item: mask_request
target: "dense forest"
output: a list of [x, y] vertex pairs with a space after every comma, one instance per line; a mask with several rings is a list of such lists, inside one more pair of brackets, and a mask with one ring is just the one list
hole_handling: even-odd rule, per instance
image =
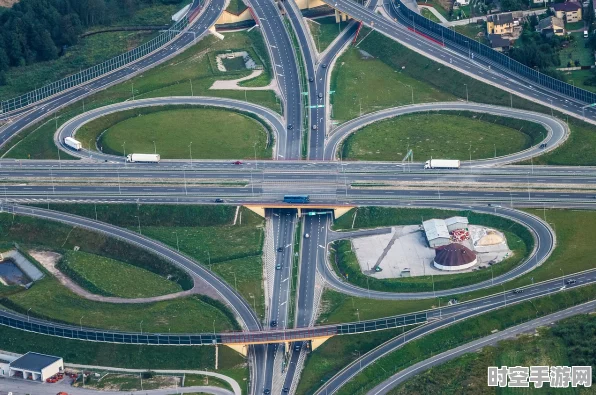
[[55, 59], [62, 53], [64, 48], [77, 43], [80, 35], [87, 28], [99, 25], [108, 25], [119, 19], [132, 17], [138, 9], [155, 4], [180, 4], [184, 0], [22, 0], [10, 9], [0, 14], [0, 86], [4, 83], [6, 78], [4, 72], [10, 67], [22, 66], [36, 62]]

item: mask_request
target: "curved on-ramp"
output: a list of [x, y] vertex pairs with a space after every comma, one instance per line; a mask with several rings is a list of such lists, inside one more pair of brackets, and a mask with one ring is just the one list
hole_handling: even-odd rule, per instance
[[279, 155], [284, 156], [286, 144], [286, 130], [281, 116], [275, 112], [265, 107], [234, 99], [194, 96], [173, 96], [135, 100], [117, 103], [88, 111], [69, 120], [58, 129], [54, 136], [54, 141], [60, 149], [74, 156], [81, 158], [91, 158], [112, 161], [124, 161], [122, 157], [89, 151], [83, 148], [79, 151], [74, 150], [64, 144], [64, 138], [69, 137], [76, 137], [76, 132], [84, 125], [100, 117], [119, 112], [139, 108], [161, 106], [173, 106], [184, 105], [217, 107], [232, 110], [248, 112], [256, 116], [270, 127], [273, 133], [273, 153], [275, 159]]
[[[489, 159], [475, 160], [471, 162], [471, 166], [478, 167], [504, 165], [529, 159], [540, 155], [561, 145], [566, 139], [569, 133], [566, 123], [554, 117], [539, 113], [511, 108], [468, 102], [440, 102], [436, 103], [427, 103], [410, 105], [382, 110], [368, 114], [346, 122], [333, 130], [326, 144], [324, 158], [326, 160], [332, 160], [336, 159], [338, 149], [343, 141], [351, 134], [372, 123], [388, 119], [402, 115], [433, 111], [468, 111], [502, 116], [530, 121], [544, 126], [547, 131], [547, 135], [541, 143], [546, 143], [547, 147], [543, 149], [539, 148], [539, 144], [517, 153]], [[469, 160], [464, 163], [469, 164]]]
[[[339, 292], [353, 296], [387, 300], [404, 300], [427, 299], [466, 293], [505, 283], [530, 271], [543, 263], [551, 254], [556, 244], [556, 236], [549, 224], [534, 215], [521, 211], [499, 206], [474, 206], [452, 203], [430, 202], [426, 204], [421, 202], [416, 206], [428, 208], [428, 207], [458, 210], [469, 210], [481, 213], [501, 216], [514, 221], [526, 227], [532, 235], [534, 240], [534, 249], [524, 261], [511, 270], [492, 279], [465, 286], [432, 292], [415, 292], [399, 293], [370, 290], [356, 286], [340, 279], [327, 260], [319, 263], [318, 270], [325, 279], [326, 285]], [[406, 206], [411, 208], [414, 206]]]

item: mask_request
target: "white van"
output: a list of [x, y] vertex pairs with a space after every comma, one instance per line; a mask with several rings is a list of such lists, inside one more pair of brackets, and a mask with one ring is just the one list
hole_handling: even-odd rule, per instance
[[584, 38], [588, 38], [589, 34], [588, 35], [588, 30], [584, 30], [583, 35]]

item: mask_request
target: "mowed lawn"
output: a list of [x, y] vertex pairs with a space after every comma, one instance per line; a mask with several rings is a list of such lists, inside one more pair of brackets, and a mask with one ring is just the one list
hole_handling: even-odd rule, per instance
[[[557, 245], [550, 258], [544, 263], [532, 271], [506, 283], [504, 287], [507, 291], [534, 283], [562, 276], [563, 274], [569, 278], [573, 278], [573, 273], [594, 268], [596, 264], [592, 258], [596, 253], [596, 246], [593, 242], [591, 235], [596, 234], [596, 211], [584, 210], [549, 209], [533, 209], [527, 211], [546, 220], [556, 232], [557, 238]], [[324, 293], [322, 303], [324, 307], [319, 319], [319, 323], [332, 323], [358, 320], [359, 313], [360, 319], [372, 319], [391, 315], [408, 313], [439, 306], [439, 299], [429, 299], [413, 301], [383, 301], [364, 298], [354, 298], [329, 290]], [[461, 301], [469, 300], [504, 291], [502, 286], [494, 286], [482, 290], [456, 296]], [[369, 226], [383, 226], [395, 221], [387, 214], [383, 217], [390, 217], [385, 223], [382, 216], [365, 223]], [[340, 218], [340, 224], [339, 228], [351, 221], [352, 216]], [[357, 215], [356, 228], [365, 227]], [[450, 297], [444, 297], [440, 303], [444, 304]], [[432, 211], [423, 216], [430, 217]]]
[[453, 115], [430, 113], [421, 113], [401, 116], [369, 125], [348, 137], [344, 144], [343, 155], [344, 159], [375, 161], [401, 161], [409, 149], [413, 150], [414, 156], [418, 161], [432, 158], [445, 158], [465, 160], [470, 158], [470, 153], [472, 159], [482, 159], [514, 153], [525, 149], [531, 146], [532, 141], [531, 137], [515, 129], [492, 123], [482, 121], [482, 114], [478, 114], [476, 118], [462, 117], [453, 112]]
[[101, 256], [80, 251], [69, 251], [63, 256], [61, 264], [65, 265], [83, 279], [91, 283], [105, 294], [125, 298], [138, 298], [156, 296], [178, 292], [183, 289], [177, 284], [147, 270], [116, 260]]
[[119, 330], [134, 331], [153, 332], [161, 333], [174, 332], [194, 333], [201, 332], [212, 332], [214, 322], [217, 330], [226, 331], [235, 327], [225, 314], [215, 307], [194, 297], [180, 298], [169, 301], [143, 304], [115, 304], [92, 301], [79, 297], [61, 285], [53, 277], [47, 277], [37, 282], [29, 290], [7, 297], [8, 301], [3, 303], [5, 306], [23, 313], [29, 311], [29, 315], [90, 327]]
[[255, 150], [258, 158], [271, 158], [271, 148], [267, 146], [267, 132], [259, 122], [244, 115], [230, 111], [216, 109], [200, 108], [195, 109], [186, 108], [182, 109], [170, 109], [128, 118], [111, 126], [101, 135], [98, 145], [102, 147], [104, 152], [121, 155], [125, 153], [152, 153], [156, 150], [163, 159], [191, 158], [200, 159], [219, 159], [254, 158]]
[[331, 16], [329, 17], [319, 18], [311, 20], [308, 20], [308, 25], [318, 51], [323, 52], [348, 24], [348, 22], [335, 23], [335, 16]]
[[456, 99], [453, 95], [441, 91], [400, 71], [394, 69], [376, 58], [369, 57], [356, 48], [350, 47], [338, 60], [332, 75], [331, 89], [336, 91], [331, 96], [333, 107], [332, 118], [340, 122], [350, 120], [363, 114], [390, 107], [395, 107], [412, 103], [412, 88], [415, 103], [420, 103], [438, 101], [451, 101]]

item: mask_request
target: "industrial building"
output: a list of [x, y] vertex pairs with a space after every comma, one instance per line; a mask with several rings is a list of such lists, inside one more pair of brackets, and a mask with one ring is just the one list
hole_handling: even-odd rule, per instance
[[426, 238], [430, 247], [433, 248], [449, 244], [450, 242], [450, 237], [448, 229], [446, 224], [444, 220], [438, 219], [431, 219], [423, 222], [423, 227], [425, 232]]
[[441, 246], [436, 249], [436, 255], [433, 263], [436, 268], [440, 270], [451, 271], [465, 270], [477, 264], [477, 258], [475, 253], [463, 245], [458, 243], [452, 243], [452, 244]]
[[47, 379], [64, 370], [63, 358], [32, 352], [28, 352], [28, 353], [11, 362], [9, 366], [9, 377], [20, 377], [32, 380], [45, 382]]
[[449, 232], [453, 232], [455, 230], [461, 229], [465, 229], [468, 227], [469, 223], [467, 217], [455, 216], [444, 220]]
[[428, 243], [431, 248], [435, 248], [440, 246], [447, 245], [452, 242], [450, 233], [456, 230], [463, 229], [467, 229], [469, 225], [468, 219], [465, 217], [455, 216], [444, 220], [442, 219], [431, 219], [423, 222], [423, 226]]

